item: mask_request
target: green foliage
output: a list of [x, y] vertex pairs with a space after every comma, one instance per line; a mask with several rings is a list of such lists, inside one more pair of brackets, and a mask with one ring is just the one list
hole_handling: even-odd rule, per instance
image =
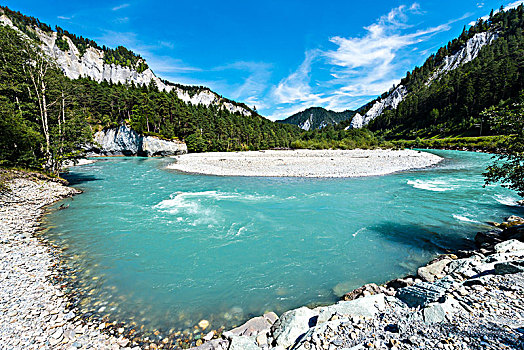
[[103, 46], [104, 56], [104, 62], [108, 64], [114, 64], [129, 67], [134, 69], [141, 73], [146, 70], [148, 66], [145, 61], [141, 56], [136, 54], [130, 50], [122, 46], [119, 46], [115, 49], [113, 49]]
[[55, 43], [60, 50], [64, 51], [68, 51], [69, 49], [69, 45], [67, 41], [64, 36], [65, 35], [60, 35], [62, 36], [58, 36], [55, 42]]
[[366, 129], [337, 130], [332, 126], [328, 126], [320, 130], [314, 130], [301, 133], [300, 138], [299, 138], [291, 143], [291, 148], [303, 149], [354, 149], [358, 148], [362, 149], [385, 148], [391, 148], [393, 145], [384, 141], [384, 140], [377, 138], [374, 133]]
[[[514, 9], [499, 12], [487, 21], [480, 21], [468, 30], [464, 30], [461, 36], [439, 49], [437, 53], [429, 57], [421, 67], [417, 67], [401, 81], [410, 92], [395, 110], [387, 110], [369, 124], [370, 130], [379, 131], [385, 138], [409, 138], [461, 134], [469, 136], [482, 136], [496, 134], [490, 120], [486, 120], [481, 114], [484, 109], [510, 98], [515, 98], [524, 87], [524, 8], [522, 5]], [[427, 84], [446, 56], [455, 53], [474, 35], [487, 30], [497, 32], [498, 38], [490, 45], [484, 46], [475, 60], [462, 65]], [[371, 108], [371, 102], [363, 110]]]
[[[159, 91], [155, 84], [144, 86], [113, 84], [106, 82], [99, 83], [87, 78], [72, 80], [65, 77], [49, 59], [39, 53], [37, 44], [28, 42], [10, 28], [0, 27], [0, 126], [2, 130], [0, 137], [0, 163], [4, 166], [15, 166], [33, 168], [44, 168], [55, 173], [59, 172], [64, 161], [82, 156], [83, 145], [91, 141], [92, 131], [105, 127], [113, 127], [126, 123], [139, 133], [157, 136], [166, 139], [178, 139], [187, 141], [190, 151], [226, 151], [288, 147], [299, 134], [299, 129], [293, 126], [276, 124], [254, 113], [249, 116], [229, 112], [220, 105], [205, 106], [188, 104], [179, 99], [175, 91], [169, 93]], [[124, 59], [140, 64], [140, 57], [123, 48], [116, 48], [108, 57], [114, 62]], [[66, 35], [73, 40], [72, 35], [58, 28], [60, 33], [58, 45], [62, 46]], [[195, 87], [188, 89], [195, 94], [207, 88]], [[45, 85], [45, 90], [41, 90], [41, 84], [32, 82], [34, 77]], [[219, 98], [239, 106], [244, 105], [225, 99]], [[44, 93], [46, 99], [45, 103], [41, 98]], [[45, 114], [42, 107], [46, 105]]]
[[7, 6], [0, 6], [0, 14], [4, 14], [8, 16], [14, 25], [31, 38], [38, 41], [38, 37], [34, 31], [34, 27], [38, 27], [40, 29], [45, 32], [52, 32], [52, 28], [48, 25], [39, 21], [38, 19], [30, 16], [26, 16], [19, 12], [14, 11], [10, 10]]
[[72, 82], [76, 92], [74, 98], [89, 116], [89, 122], [94, 126], [113, 127], [122, 123], [127, 123], [137, 132], [143, 134], [152, 134], [168, 139], [176, 138], [191, 143], [192, 139], [191, 135], [199, 135], [206, 143], [205, 147], [201, 146], [201, 140], [197, 138], [193, 151], [231, 151], [251, 149], [262, 149], [276, 147], [289, 147], [291, 143], [299, 134], [299, 129], [293, 126], [276, 124], [256, 114], [248, 116], [230, 112], [220, 106], [209, 106], [188, 104], [178, 98], [176, 92], [167, 92], [159, 91], [154, 85], [138, 87], [104, 82], [100, 84], [89, 79], [79, 79]]
[[332, 111], [319, 107], [313, 107], [297, 113], [283, 120], [280, 120], [276, 122], [288, 124], [297, 125], [303, 124], [306, 120], [310, 119], [310, 129], [317, 129], [329, 125], [335, 125], [341, 122], [350, 120], [356, 113], [355, 111], [348, 110], [341, 112], [336, 112]]
[[418, 137], [414, 140], [395, 140], [390, 142], [398, 148], [413, 148], [436, 149], [475, 150], [479, 150], [491, 152], [499, 152], [503, 150], [505, 142], [508, 136], [483, 136], [481, 137], [457, 137], [435, 138], [422, 139]]
[[202, 137], [200, 134], [196, 133], [188, 136], [187, 135], [186, 142], [189, 152], [203, 152], [207, 151], [207, 146], [206, 142]]
[[523, 92], [517, 102], [510, 102], [503, 103], [496, 107], [492, 107], [484, 111], [483, 115], [491, 120], [494, 129], [501, 133], [510, 134], [504, 141], [504, 146], [505, 152], [496, 156], [493, 164], [489, 166], [484, 175], [486, 179], [486, 184], [501, 182], [503, 187], [506, 187], [516, 191], [522, 197], [524, 197], [524, 94]]
[[56, 174], [61, 168], [64, 160], [76, 158], [82, 154], [81, 146], [92, 139], [84, 110], [79, 107], [74, 99], [74, 87], [71, 81], [38, 51], [37, 46], [25, 40], [14, 30], [1, 26], [0, 31], [0, 130], [0, 165], [11, 167], [43, 168]]
[[30, 60], [29, 50], [21, 50], [22, 41], [16, 31], [0, 26], [0, 146], [0, 165], [5, 166], [24, 166], [35, 167], [41, 163], [40, 138], [39, 128], [35, 113], [37, 107], [32, 101], [29, 93], [30, 85], [21, 62]]
[[69, 37], [78, 50], [81, 56], [83, 56], [89, 46], [97, 49], [101, 49], [95, 41], [85, 38], [81, 36], [79, 37], [74, 34], [70, 33], [66, 30], [65, 30], [58, 26], [56, 26], [55, 29], [57, 33], [57, 38], [58, 38], [56, 43], [59, 48], [64, 51], [70, 48], [66, 41], [65, 44], [67, 45], [66, 47], [63, 43], [59, 43], [59, 39], [65, 41], [64, 36]]

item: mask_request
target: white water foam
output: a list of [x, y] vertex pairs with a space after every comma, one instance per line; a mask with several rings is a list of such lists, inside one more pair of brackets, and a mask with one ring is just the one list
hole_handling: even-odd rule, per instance
[[366, 227], [363, 227], [361, 228], [351, 235], [354, 237], [355, 237], [361, 232], [365, 231], [366, 229]]
[[494, 197], [495, 200], [501, 204], [509, 206], [518, 206], [517, 200], [518, 202], [519, 198], [506, 195], [496, 194]]
[[170, 195], [170, 199], [163, 200], [152, 207], [166, 213], [177, 215], [181, 215], [177, 218], [177, 222], [185, 222], [192, 226], [201, 225], [217, 225], [220, 216], [217, 212], [218, 206], [212, 202], [210, 203], [205, 201], [219, 201], [223, 200], [244, 201], [261, 201], [273, 198], [273, 196], [263, 196], [255, 194], [250, 194], [246, 195], [239, 193], [211, 191], [189, 192], [177, 192]]
[[[207, 191], [205, 192], [200, 192], [190, 193], [178, 192], [171, 195], [171, 198], [162, 201], [153, 207], [154, 208], [167, 213], [175, 215], [181, 215], [177, 218], [177, 222], [187, 222], [189, 225], [194, 226], [203, 224], [212, 225], [217, 223], [217, 218], [216, 211], [211, 207], [204, 207], [200, 204], [200, 200], [196, 197], [206, 196], [208, 194], [212, 194], [216, 191]], [[188, 219], [188, 217], [194, 218], [194, 220]]]
[[273, 196], [246, 195], [238, 193], [226, 193], [215, 191], [203, 191], [201, 192], [177, 192], [171, 195], [170, 199], [164, 200], [154, 206], [154, 208], [161, 209], [173, 209], [177, 210], [180, 208], [195, 208], [197, 203], [203, 198], [219, 200], [225, 200], [229, 199], [253, 201], [264, 200], [273, 198]]
[[415, 180], [408, 180], [407, 183], [408, 185], [412, 185], [414, 188], [427, 190], [437, 192], [441, 192], [446, 191], [453, 190], [458, 186], [453, 185], [446, 181], [442, 180], [422, 180], [419, 179]]
[[467, 217], [462, 215], [455, 214], [451, 215], [456, 219], [460, 221], [468, 222], [473, 223], [482, 223], [478, 221]]

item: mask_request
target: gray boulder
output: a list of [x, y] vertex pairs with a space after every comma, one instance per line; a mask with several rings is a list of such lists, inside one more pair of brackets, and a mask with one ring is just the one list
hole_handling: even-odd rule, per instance
[[336, 304], [330, 306], [318, 308], [319, 314], [317, 322], [318, 324], [329, 321], [335, 314], [345, 317], [357, 316], [368, 317], [372, 317], [379, 312], [384, 310], [386, 306], [385, 295], [381, 293], [376, 295], [369, 296], [349, 301], [341, 301]]
[[515, 239], [510, 240], [499, 243], [495, 245], [495, 249], [496, 253], [507, 253], [519, 251], [524, 251], [524, 243], [519, 241]]
[[505, 274], [513, 274], [517, 273], [524, 272], [524, 260], [515, 260], [513, 261], [508, 261], [500, 263], [495, 264], [495, 273], [500, 275]]
[[224, 333], [224, 337], [239, 336], [257, 336], [260, 334], [265, 334], [269, 333], [271, 327], [279, 317], [273, 312], [268, 313], [264, 314], [264, 316], [255, 317], [247, 321], [247, 322], [240, 326]]
[[445, 258], [429, 264], [425, 266], [421, 267], [417, 270], [417, 274], [424, 280], [428, 282], [433, 282], [437, 279], [441, 278], [445, 276], [444, 270], [453, 260], [449, 258]]
[[447, 298], [445, 302], [441, 303], [430, 303], [427, 307], [423, 309], [423, 313], [424, 321], [427, 324], [440, 323], [446, 321], [446, 319], [451, 320], [453, 314], [457, 313], [461, 308], [459, 304], [455, 299], [451, 298]]
[[397, 290], [396, 297], [401, 300], [410, 307], [414, 307], [425, 306], [432, 302], [439, 301], [453, 285], [453, 280], [448, 276], [434, 283], [423, 282]]
[[257, 345], [255, 337], [243, 336], [232, 336], [231, 339], [230, 345], [228, 349], [229, 350], [257, 350], [261, 349]]
[[474, 257], [455, 260], [451, 262], [447, 266], [447, 274], [455, 274], [469, 278], [470, 278], [478, 274], [477, 268], [482, 264], [479, 257], [475, 256]]
[[301, 308], [288, 311], [283, 314], [275, 323], [271, 329], [273, 338], [274, 338], [276, 345], [287, 348], [295, 344], [310, 328], [316, 325], [316, 319], [318, 316], [318, 311], [312, 310], [306, 307], [301, 307]]

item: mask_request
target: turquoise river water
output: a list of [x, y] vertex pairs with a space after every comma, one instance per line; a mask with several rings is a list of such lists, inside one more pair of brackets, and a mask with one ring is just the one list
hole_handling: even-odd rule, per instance
[[84, 292], [80, 305], [85, 310], [93, 310], [111, 319], [145, 325], [146, 329], [189, 330], [202, 319], [209, 320], [212, 329], [237, 325], [248, 318], [272, 310], [278, 313], [300, 306], [335, 302], [342, 293], [370, 282], [378, 283], [415, 272], [418, 267], [446, 248], [466, 247], [476, 232], [487, 228], [485, 221], [500, 221], [502, 217], [513, 214], [522, 215], [524, 210], [515, 206], [516, 194], [499, 186], [483, 187], [482, 172], [490, 161], [491, 155], [456, 151], [432, 151], [446, 159], [435, 167], [382, 176], [338, 179], [227, 177], [184, 174], [164, 169], [171, 160], [155, 158], [104, 158], [93, 164], [75, 167], [66, 177], [85, 193], [54, 205], [70, 204], [66, 210], [50, 210], [46, 218], [46, 238], [64, 248], [63, 258], [75, 268], [74, 277]]

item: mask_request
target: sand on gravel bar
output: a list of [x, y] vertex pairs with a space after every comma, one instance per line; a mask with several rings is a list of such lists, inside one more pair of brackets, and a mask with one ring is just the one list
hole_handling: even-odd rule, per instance
[[441, 161], [441, 157], [430, 153], [411, 150], [358, 150], [276, 150], [237, 152], [192, 153], [173, 157], [175, 161], [166, 168], [192, 173], [226, 176], [254, 176], [277, 177], [354, 177], [382, 175], [400, 171], [431, 166]]

